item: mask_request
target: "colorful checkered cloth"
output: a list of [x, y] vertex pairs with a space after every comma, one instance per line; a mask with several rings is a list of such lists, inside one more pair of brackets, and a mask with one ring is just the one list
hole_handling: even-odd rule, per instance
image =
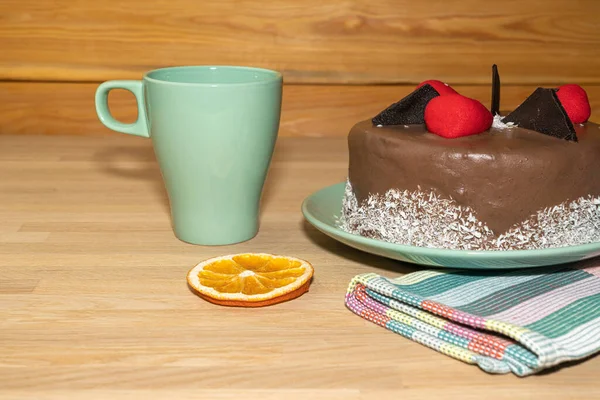
[[452, 271], [446, 272], [428, 270], [412, 273], [392, 280], [375, 274], [364, 274], [355, 277], [350, 284], [346, 299], [346, 306], [358, 315], [374, 323], [456, 359], [473, 364], [490, 373], [513, 373], [520, 376], [526, 376], [563, 362], [584, 358], [600, 350], [600, 266], [574, 267], [557, 266], [540, 269], [499, 272]]

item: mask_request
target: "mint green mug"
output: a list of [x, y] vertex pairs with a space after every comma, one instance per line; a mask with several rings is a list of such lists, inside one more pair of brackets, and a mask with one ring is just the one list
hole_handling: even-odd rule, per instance
[[[278, 72], [264, 69], [232, 66], [190, 66], [158, 69], [146, 73], [141, 81], [107, 81], [98, 86], [95, 97], [96, 111], [101, 122], [110, 129], [124, 133], [151, 138], [154, 150], [169, 197], [174, 234], [181, 240], [192, 244], [219, 245], [236, 243], [252, 239], [258, 232], [260, 199], [276, 141], [280, 119], [282, 88], [282, 76]], [[116, 88], [128, 90], [136, 96], [138, 108], [138, 120], [130, 124], [120, 123], [112, 117], [108, 108], [107, 99], [109, 91]]]

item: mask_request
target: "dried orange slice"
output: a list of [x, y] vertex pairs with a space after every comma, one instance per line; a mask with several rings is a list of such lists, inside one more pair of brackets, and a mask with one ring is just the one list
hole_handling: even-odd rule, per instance
[[291, 257], [260, 253], [247, 253], [222, 256], [203, 261], [190, 270], [187, 276], [188, 284], [196, 291], [198, 295], [206, 300], [216, 304], [232, 306], [255, 307], [270, 305], [293, 299], [303, 294], [308, 290], [314, 270], [311, 264], [303, 260]]

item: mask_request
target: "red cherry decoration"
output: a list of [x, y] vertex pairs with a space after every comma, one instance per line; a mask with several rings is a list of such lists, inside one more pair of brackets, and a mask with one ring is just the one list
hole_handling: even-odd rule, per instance
[[493, 121], [493, 117], [491, 113], [483, 104], [476, 100], [457, 94], [440, 95], [432, 99], [426, 106], [424, 115], [426, 127], [429, 132], [436, 134], [445, 138], [455, 138], [478, 134], [488, 130], [491, 126]]
[[567, 113], [568, 116], [572, 123], [577, 124], [584, 123], [590, 118], [591, 112], [591, 108], [586, 91], [581, 86], [574, 84], [565, 84], [567, 85], [560, 86], [556, 94], [561, 104]]
[[457, 94], [457, 93], [453, 88], [446, 84], [438, 80], [427, 80], [423, 82], [422, 82], [418, 85], [416, 89], [417, 89], [426, 84], [430, 85], [438, 92], [440, 96], [451, 94]]

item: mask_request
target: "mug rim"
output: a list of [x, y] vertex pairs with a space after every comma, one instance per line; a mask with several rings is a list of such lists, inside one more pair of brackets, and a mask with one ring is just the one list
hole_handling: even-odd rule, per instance
[[[267, 84], [282, 80], [282, 75], [279, 71], [263, 68], [246, 66], [226, 65], [188, 65], [186, 66], [172, 66], [150, 70], [144, 73], [143, 80], [159, 84], [191, 86], [207, 86], [211, 87], [222, 86], [236, 86], [259, 85]], [[265, 79], [256, 81], [238, 82], [221, 82], [217, 83], [201, 82], [178, 82], [154, 78], [150, 76], [151, 74], [163, 71], [172, 70], [181, 70], [184, 69], [224, 69], [235, 70], [256, 71], [265, 72], [269, 74]]]

